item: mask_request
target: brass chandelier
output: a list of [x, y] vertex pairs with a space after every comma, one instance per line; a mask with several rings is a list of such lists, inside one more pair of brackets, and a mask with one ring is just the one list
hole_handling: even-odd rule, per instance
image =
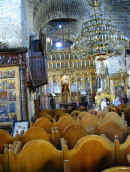
[[111, 19], [107, 16], [106, 18], [103, 11], [102, 13], [99, 7], [100, 7], [100, 2], [97, 0], [91, 0], [90, 3], [91, 8], [92, 6], [93, 13], [94, 14], [90, 15], [89, 19], [83, 23], [81, 33], [76, 42], [76, 44], [80, 45], [80, 47], [84, 46], [86, 47], [88, 51], [88, 55], [95, 56], [95, 59], [98, 60], [103, 61], [101, 60], [106, 60], [106, 58], [115, 53], [118, 48], [125, 47], [128, 45], [129, 41], [127, 37], [121, 32], [119, 30], [116, 25], [113, 24]]

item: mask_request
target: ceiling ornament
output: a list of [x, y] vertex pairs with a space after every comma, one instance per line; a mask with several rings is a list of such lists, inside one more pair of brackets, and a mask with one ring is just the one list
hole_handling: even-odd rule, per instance
[[109, 16], [105, 16], [104, 11], [102, 12], [100, 5], [100, 1], [96, 0], [89, 0], [89, 3], [92, 8], [91, 13], [92, 13], [87, 21], [83, 23], [82, 30], [80, 35], [77, 40], [76, 44], [81, 47], [85, 46], [88, 50], [88, 55], [95, 56], [95, 59], [98, 60], [103, 61], [107, 59], [110, 55], [114, 54], [117, 49], [122, 47], [122, 48], [127, 46], [129, 42], [128, 38], [121, 32], [120, 31], [115, 24], [114, 24]]

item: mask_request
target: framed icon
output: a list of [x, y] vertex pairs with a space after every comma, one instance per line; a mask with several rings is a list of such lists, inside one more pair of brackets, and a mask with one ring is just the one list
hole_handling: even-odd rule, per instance
[[9, 90], [8, 93], [8, 101], [16, 101], [16, 90]]
[[12, 102], [14, 103], [9, 103], [8, 106], [8, 112], [11, 113], [16, 113], [16, 103]]
[[8, 111], [8, 105], [6, 104], [0, 104], [0, 121], [4, 121], [9, 120]]
[[16, 89], [16, 86], [15, 79], [9, 79], [8, 82], [8, 89]]
[[29, 121], [16, 121], [14, 122], [13, 133], [12, 134], [14, 138], [16, 135], [17, 134], [21, 135], [19, 134], [24, 133], [28, 130], [29, 126]]
[[16, 76], [16, 71], [14, 70], [9, 70], [8, 73], [8, 78], [15, 78], [16, 77], [15, 74]]

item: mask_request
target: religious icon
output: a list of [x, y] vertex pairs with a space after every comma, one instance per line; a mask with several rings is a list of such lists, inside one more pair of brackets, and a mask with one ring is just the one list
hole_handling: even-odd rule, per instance
[[8, 95], [7, 91], [2, 91], [4, 92], [0, 92], [0, 98], [3, 102], [3, 100], [7, 100], [8, 99]]
[[9, 106], [9, 111], [8, 109], [9, 113], [16, 113], [16, 103], [10, 103]]
[[14, 125], [13, 134], [14, 138], [16, 135], [17, 134], [21, 134], [21, 132], [24, 133], [28, 130], [29, 126], [29, 121], [16, 121]]
[[76, 92], [77, 90], [76, 82], [72, 82], [71, 85], [71, 92]]
[[122, 90], [120, 86], [116, 86], [115, 89], [115, 96], [117, 96], [121, 97]]
[[8, 76], [7, 75], [7, 71], [3, 71], [2, 79], [3, 78], [7, 78]]
[[15, 90], [11, 91], [13, 90], [9, 91], [8, 92], [8, 101], [16, 101], [16, 91]]
[[0, 121], [5, 121], [9, 120], [8, 111], [8, 104], [0, 104]]
[[2, 79], [2, 76], [3, 72], [1, 70], [0, 72], [0, 79]]
[[15, 81], [14, 79], [9, 79], [8, 82], [8, 89], [15, 89], [16, 88]]
[[1, 78], [0, 80], [0, 92], [4, 91], [3, 90], [3, 84]]
[[8, 78], [15, 78], [16, 71], [15, 70], [12, 70], [8, 71]]
[[65, 75], [61, 78], [61, 89], [63, 101], [63, 103], [68, 103], [68, 99], [70, 95], [70, 83], [69, 76]]
[[7, 91], [7, 80], [3, 79], [2, 82], [2, 87], [3, 91]]
[[7, 115], [8, 113], [8, 105], [6, 104], [0, 104], [0, 117], [2, 114]]

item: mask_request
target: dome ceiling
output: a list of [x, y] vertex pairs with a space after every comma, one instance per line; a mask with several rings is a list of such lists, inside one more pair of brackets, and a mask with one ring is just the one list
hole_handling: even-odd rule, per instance
[[53, 20], [57, 18], [70, 18], [79, 19], [81, 20], [85, 15], [87, 11], [87, 1], [85, 0], [49, 0], [45, 1], [45, 0], [41, 2], [39, 1], [37, 1], [37, 7], [36, 5], [36, 1], [34, 4], [34, 9], [35, 7], [34, 14], [34, 20], [35, 24], [39, 27], [39, 25], [42, 26], [44, 26], [44, 24], [51, 20]]
[[78, 19], [66, 18], [58, 18], [60, 19], [55, 19], [48, 22], [42, 30], [42, 32], [46, 33], [47, 37], [51, 38], [52, 40], [55, 39], [64, 40], [62, 39], [66, 40], [69, 40], [74, 41], [78, 34], [80, 29], [81, 29], [81, 26], [80, 21], [76, 20]]

